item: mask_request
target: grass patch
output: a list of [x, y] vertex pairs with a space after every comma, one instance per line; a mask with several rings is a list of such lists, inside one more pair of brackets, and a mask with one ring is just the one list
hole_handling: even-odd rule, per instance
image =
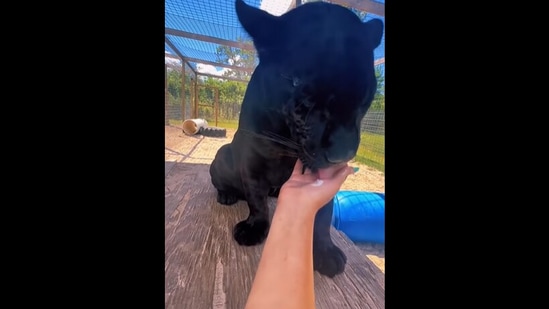
[[[218, 120], [217, 127], [227, 128], [232, 129], [236, 129], [238, 126], [238, 120]], [[181, 127], [183, 123], [183, 121], [181, 120], [173, 119], [169, 119], [169, 125]], [[210, 121], [211, 120], [206, 119], [207, 123], [208, 121], [208, 126], [216, 126], [215, 119]]]
[[[385, 172], [385, 142], [384, 135], [363, 132], [361, 135], [361, 142], [357, 154], [354, 159], [356, 161], [376, 169], [382, 172]], [[217, 126], [219, 127], [231, 129], [237, 129], [238, 125], [238, 120], [218, 120]], [[182, 127], [182, 120], [170, 119], [169, 121], [170, 125]], [[207, 122], [211, 126], [215, 126], [215, 120]]]
[[385, 150], [384, 135], [363, 132], [361, 135], [361, 142], [359, 148], [355, 157], [355, 161], [367, 165], [380, 171], [385, 173]]
[[182, 122], [182, 120], [170, 119], [168, 121], [170, 126], [175, 126], [182, 127], [183, 120]]
[[[233, 129], [237, 129], [238, 125], [238, 120], [218, 120], [218, 122], [217, 126], [223, 128]], [[215, 125], [215, 120], [210, 124], [213, 126]], [[208, 123], [210, 123], [209, 121]]]

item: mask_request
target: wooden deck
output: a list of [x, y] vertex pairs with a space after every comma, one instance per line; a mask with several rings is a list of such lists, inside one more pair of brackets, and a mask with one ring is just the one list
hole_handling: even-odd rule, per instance
[[[174, 308], [204, 309], [208, 308], [221, 309], [243, 309], [253, 280], [263, 246], [246, 247], [240, 246], [233, 240], [231, 231], [234, 225], [247, 216], [247, 207], [244, 201], [234, 206], [224, 206], [217, 203], [215, 190], [210, 181], [208, 169], [217, 149], [229, 140], [225, 138], [212, 138], [200, 136], [191, 136], [166, 146], [165, 223], [166, 276], [165, 281], [165, 307], [170, 309]], [[345, 272], [332, 279], [322, 276], [315, 272], [315, 282], [316, 304], [318, 309], [363, 308], [384, 308], [385, 291], [384, 286], [384, 274], [355, 247], [353, 243], [337, 230], [332, 229], [332, 236], [336, 244], [346, 253], [348, 260]], [[276, 200], [272, 198], [269, 202], [272, 214]]]

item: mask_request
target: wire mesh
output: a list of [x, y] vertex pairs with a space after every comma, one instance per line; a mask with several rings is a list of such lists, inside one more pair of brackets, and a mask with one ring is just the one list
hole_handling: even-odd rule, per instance
[[[166, 101], [166, 124], [177, 125], [190, 118], [204, 118], [211, 126], [215, 121], [216, 114], [221, 124], [230, 124], [234, 129], [238, 120], [242, 100], [247, 84], [231, 81], [218, 81], [209, 83], [210, 87], [203, 87], [209, 80], [203, 76], [195, 76], [194, 71], [218, 75], [227, 72], [227, 68], [206, 64], [197, 64], [194, 60], [182, 62], [167, 57], [168, 73]], [[165, 0], [165, 27], [179, 31], [233, 41], [246, 40], [250, 38], [241, 26], [235, 13], [234, 0], [203, 0], [199, 1], [177, 0]], [[380, 86], [373, 104], [361, 123], [361, 143], [355, 160], [361, 162], [384, 172], [385, 119], [384, 82], [385, 31], [380, 46], [374, 50], [374, 59], [376, 59]], [[174, 35], [166, 33], [165, 51], [173, 56], [178, 54], [170, 45], [174, 46], [184, 57], [199, 59], [211, 62], [219, 62], [219, 44]], [[260, 0], [244, 0], [247, 4], [266, 10], [283, 12], [291, 1], [281, 0], [274, 1], [278, 7], [270, 7]], [[376, 18], [386, 21], [384, 17], [351, 9], [364, 21]], [[185, 65], [185, 93], [181, 92], [182, 82], [181, 65]], [[214, 108], [215, 96], [213, 88], [218, 90], [218, 110]], [[301, 0], [303, 4], [315, 0]], [[384, 0], [376, 1], [384, 4]], [[235, 52], [239, 53], [238, 47]]]
[[[167, 85], [166, 89], [165, 116], [165, 124], [167, 125], [180, 126], [184, 120], [188, 119], [193, 117], [193, 111], [192, 107], [193, 99], [193, 87], [195, 78], [194, 73], [189, 66], [185, 63], [184, 76], [180, 61], [173, 59], [167, 63]], [[184, 94], [182, 91], [183, 84], [185, 89]]]

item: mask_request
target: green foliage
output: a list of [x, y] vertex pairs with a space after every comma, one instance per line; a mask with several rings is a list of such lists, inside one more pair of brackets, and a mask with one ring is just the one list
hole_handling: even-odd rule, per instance
[[[217, 57], [217, 61], [226, 64], [232, 65], [249, 69], [252, 69], [256, 66], [257, 60], [255, 51], [252, 51], [221, 45], [217, 49], [216, 55]], [[245, 71], [237, 70], [227, 70], [222, 76], [229, 77], [233, 77], [242, 79], [249, 80], [252, 74]], [[236, 40], [241, 43], [253, 44], [252, 41], [242, 39], [241, 37]]]
[[384, 65], [379, 65], [375, 67], [375, 74], [377, 81], [377, 89], [372, 103], [370, 109], [373, 110], [384, 110], [385, 108], [385, 90], [384, 69]]
[[[215, 116], [213, 108], [215, 100], [215, 93], [213, 89], [219, 89], [219, 115], [217, 126], [232, 129], [237, 129], [240, 108], [247, 87], [247, 83], [214, 78], [199, 78], [197, 82], [199, 99], [200, 104], [211, 105], [207, 107], [199, 106], [199, 116], [205, 118], [211, 125], [215, 125]], [[384, 135], [362, 132], [361, 141], [355, 160], [359, 162], [384, 172]], [[220, 46], [217, 51], [219, 61], [228, 64], [250, 68], [254, 68], [257, 60], [254, 52], [241, 50], [236, 48]], [[168, 70], [167, 84], [171, 105], [181, 105], [181, 70]], [[378, 83], [375, 96], [370, 109], [376, 111], [385, 109], [385, 93], [384, 64], [375, 67], [375, 73]], [[248, 80], [252, 74], [243, 71], [230, 70], [223, 75]], [[191, 75], [187, 70], [185, 78], [185, 95], [190, 101]], [[181, 126], [182, 120], [170, 119], [169, 124]], [[359, 17], [363, 18], [365, 13], [356, 11]]]
[[[182, 73], [180, 70], [168, 69], [167, 80], [167, 86], [170, 99], [168, 103], [172, 105], [177, 104], [181, 104], [181, 95], [182, 77]], [[185, 77], [185, 93], [186, 97], [190, 97], [191, 78], [188, 74]]]
[[[200, 76], [194, 81], [194, 74], [188, 69], [186, 69], [185, 76], [185, 99], [187, 111], [194, 109], [194, 97], [191, 99], [191, 92], [194, 96], [194, 84], [196, 81], [198, 96], [198, 113], [199, 117], [204, 118], [210, 121], [214, 120], [216, 115], [214, 108], [217, 97], [219, 106], [218, 119], [227, 119], [236, 120], [239, 116], [241, 106], [247, 86], [245, 82], [234, 81], [218, 78], [212, 78]], [[217, 52], [218, 61], [227, 64], [248, 68], [250, 72], [255, 67], [257, 60], [254, 52], [239, 49], [226, 46], [219, 46]], [[168, 68], [167, 75], [167, 93], [168, 105], [175, 106], [180, 106], [182, 103], [182, 73], [181, 69]], [[224, 75], [224, 77], [231, 77], [246, 80], [250, 80], [251, 74], [245, 71], [229, 70]], [[239, 42], [251, 44], [253, 42], [239, 39]]]
[[384, 172], [385, 162], [385, 136], [383, 135], [364, 132], [361, 135], [361, 142], [358, 149], [357, 154], [354, 159], [356, 161], [374, 168], [380, 171]]
[[216, 126], [229, 129], [237, 129], [238, 127], [238, 120], [230, 120], [222, 119], [218, 121], [218, 125]]
[[182, 81], [181, 76], [181, 72], [179, 72], [175, 70], [168, 70], [168, 91], [171, 96], [176, 99], [180, 98], [181, 92], [181, 85]]

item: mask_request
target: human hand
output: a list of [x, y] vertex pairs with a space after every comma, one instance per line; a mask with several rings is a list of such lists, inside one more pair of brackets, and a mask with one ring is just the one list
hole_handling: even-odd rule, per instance
[[278, 204], [289, 204], [293, 205], [297, 204], [297, 207], [304, 207], [312, 209], [315, 212], [331, 200], [339, 190], [341, 186], [346, 179], [348, 175], [354, 174], [353, 168], [348, 166], [347, 163], [340, 164], [319, 170], [317, 173], [313, 173], [308, 168], [302, 175], [303, 167], [302, 162], [298, 159], [294, 167], [294, 169], [290, 177], [281, 188], [278, 198]]

